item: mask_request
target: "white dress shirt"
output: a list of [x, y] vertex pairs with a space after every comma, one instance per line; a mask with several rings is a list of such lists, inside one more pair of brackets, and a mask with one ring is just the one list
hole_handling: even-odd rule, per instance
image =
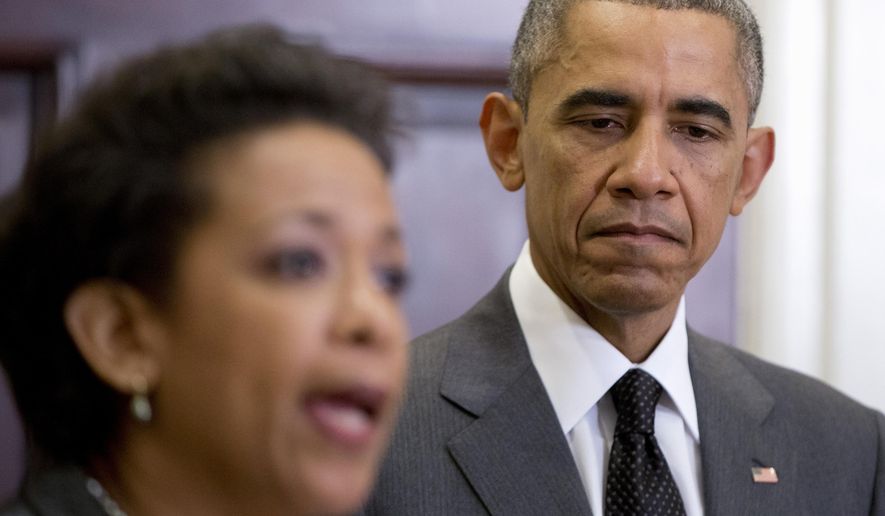
[[670, 329], [650, 356], [641, 364], [633, 364], [563, 302], [539, 276], [534, 267], [527, 242], [511, 272], [509, 283], [512, 301], [532, 359], [549, 396], [573, 455], [594, 514], [603, 515], [605, 480], [617, 416], [609, 390], [629, 368], [638, 367], [652, 375], [664, 388], [655, 413], [655, 434], [682, 497], [687, 516], [703, 515], [699, 437], [695, 398], [688, 366], [687, 335], [683, 297]]

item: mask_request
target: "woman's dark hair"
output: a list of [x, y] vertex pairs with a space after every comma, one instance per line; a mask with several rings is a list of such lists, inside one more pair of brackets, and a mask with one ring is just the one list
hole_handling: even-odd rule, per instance
[[332, 57], [318, 47], [298, 44], [273, 27], [257, 26], [219, 31], [193, 44], [165, 48], [128, 62], [90, 86], [73, 112], [41, 140], [18, 189], [3, 204], [0, 228], [0, 354], [33, 446], [52, 462], [81, 464], [106, 453], [118, 435], [126, 399], [91, 372], [64, 326], [63, 306], [75, 288], [91, 279], [107, 278], [131, 285], [160, 303], [166, 295], [181, 238], [207, 210], [207, 193], [197, 186], [186, 162], [198, 152], [220, 139], [299, 120], [318, 122], [345, 130], [367, 144], [389, 171], [391, 159], [389, 101], [386, 83], [358, 63]]

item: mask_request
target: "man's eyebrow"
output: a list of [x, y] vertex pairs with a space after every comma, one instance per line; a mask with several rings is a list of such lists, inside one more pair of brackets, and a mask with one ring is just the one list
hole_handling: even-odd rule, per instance
[[721, 104], [712, 100], [700, 97], [677, 100], [672, 106], [673, 111], [712, 117], [718, 120], [730, 129], [733, 126], [729, 111]]
[[565, 115], [576, 109], [586, 106], [611, 107], [623, 107], [631, 104], [631, 98], [627, 95], [616, 91], [587, 88], [578, 91], [572, 94], [560, 103], [557, 110], [560, 115]]

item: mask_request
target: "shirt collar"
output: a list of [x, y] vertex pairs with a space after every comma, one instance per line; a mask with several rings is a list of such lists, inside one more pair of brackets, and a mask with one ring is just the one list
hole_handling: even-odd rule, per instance
[[617, 380], [632, 367], [639, 367], [655, 377], [665, 390], [660, 403], [672, 403], [681, 416], [688, 430], [698, 443], [699, 439], [696, 405], [688, 364], [687, 339], [684, 296], [681, 301], [670, 329], [649, 357], [640, 364], [633, 364], [563, 302], [539, 276], [532, 262], [527, 241], [511, 272], [509, 283], [512, 301], [533, 362], [548, 393], [564, 433], [568, 433], [599, 401]]

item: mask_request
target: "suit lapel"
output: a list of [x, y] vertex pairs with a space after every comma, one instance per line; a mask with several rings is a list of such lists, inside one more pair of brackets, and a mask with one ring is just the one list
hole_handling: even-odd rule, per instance
[[448, 442], [448, 449], [464, 475], [491, 514], [590, 514], [590, 509], [571, 453], [545, 389], [531, 360], [510, 299], [507, 273], [493, 290], [451, 333], [441, 389], [441, 395], [478, 418]]
[[[790, 512], [790, 508], [781, 505], [795, 485], [787, 479], [796, 479], [795, 460], [789, 451], [790, 446], [776, 446], [772, 443], [786, 444], [789, 438], [766, 426], [766, 419], [776, 403], [772, 395], [728, 349], [689, 330], [689, 361], [697, 406], [701, 446], [704, 503], [707, 515], [724, 514], [742, 514]], [[754, 483], [752, 471], [753, 467], [774, 467], [781, 481], [776, 484]]]

